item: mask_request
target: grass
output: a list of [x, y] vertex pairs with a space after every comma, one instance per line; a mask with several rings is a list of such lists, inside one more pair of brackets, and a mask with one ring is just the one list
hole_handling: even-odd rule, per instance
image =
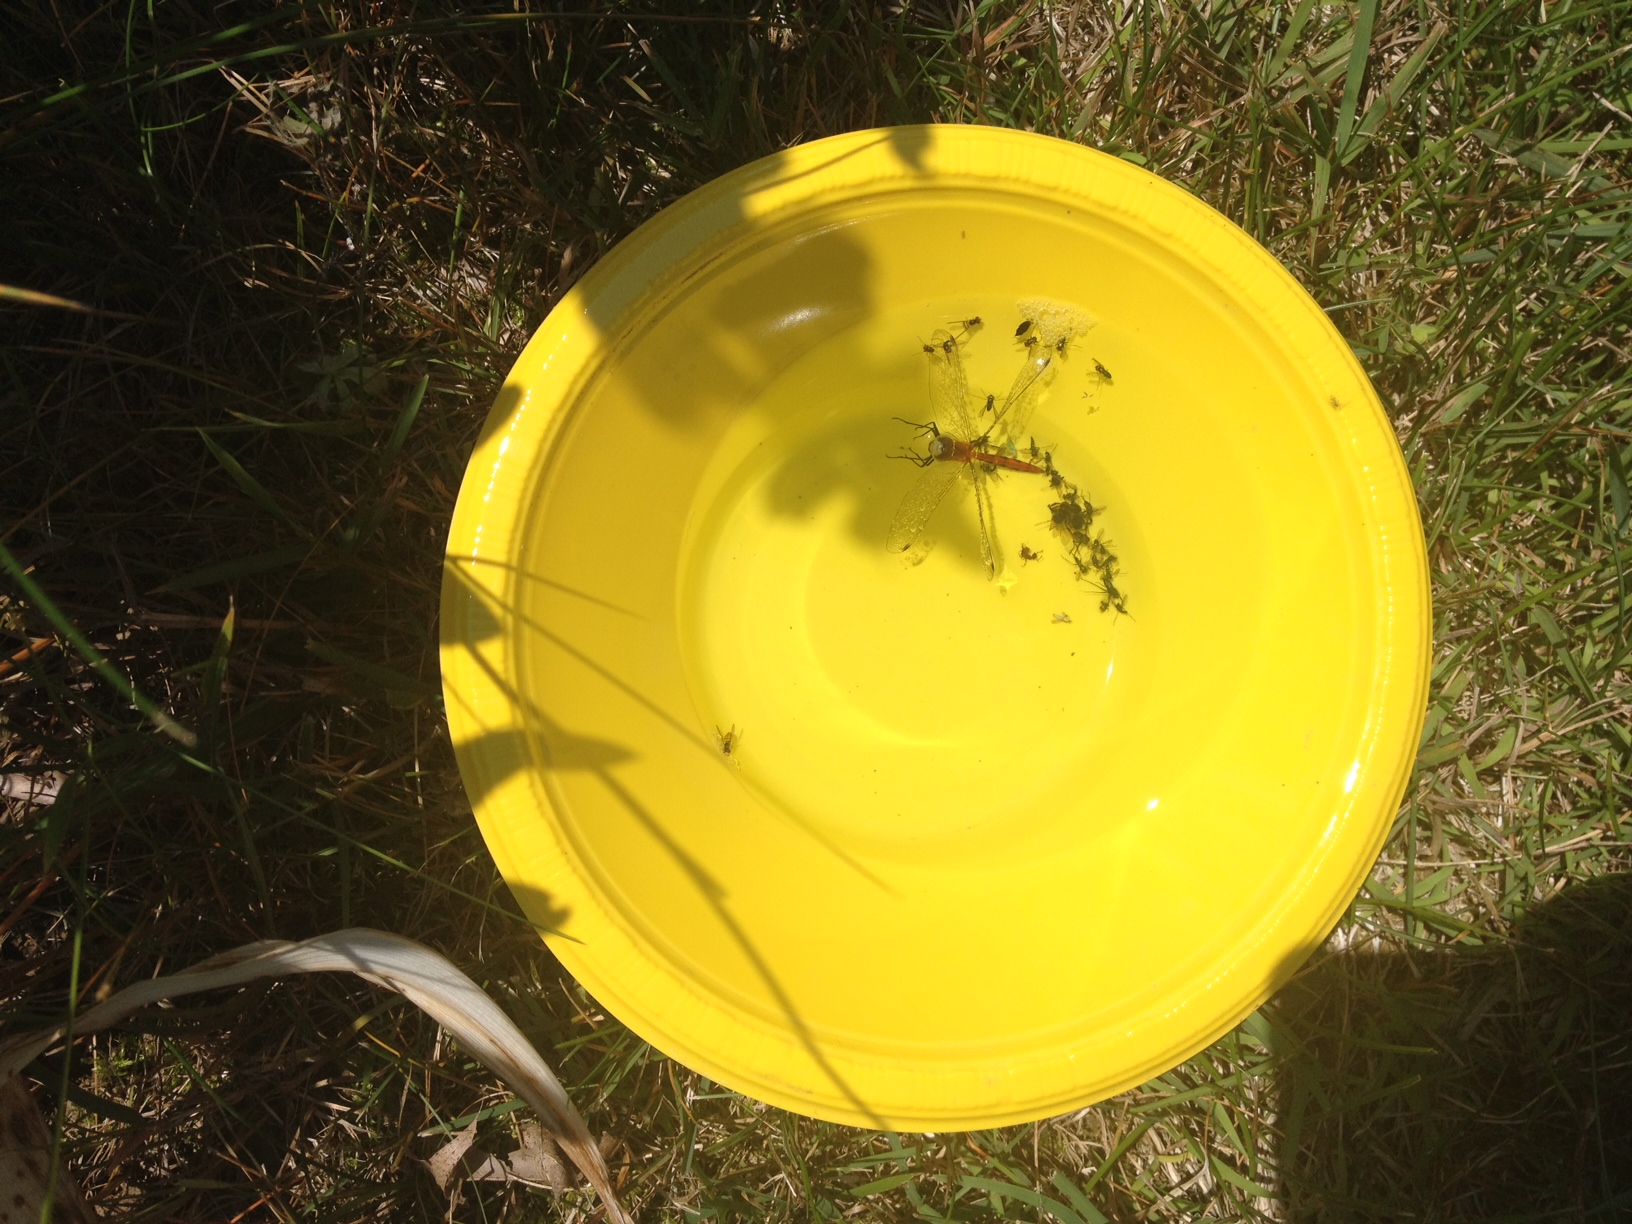
[[[1632, 384], [1632, 10], [1595, 0], [1165, 5], [1035, 4], [585, 7], [555, 16], [411, 0], [201, 6], [178, 0], [67, 10], [28, 0], [11, 8], [0, 58], [0, 281], [39, 296], [6, 295], [0, 411], [0, 532], [17, 568], [0, 581], [0, 775], [67, 777], [52, 806], [5, 799], [0, 831], [0, 1016], [9, 1029], [54, 1022], [109, 988], [247, 940], [367, 923], [427, 941], [471, 969], [557, 1064], [642, 1219], [1605, 1220], [1632, 1216], [1632, 890], [1629, 884]], [[519, 922], [464, 807], [436, 698], [436, 603], [442, 535], [475, 431], [508, 364], [557, 296], [618, 238], [693, 186], [787, 144], [861, 126], [928, 120], [1025, 126], [1112, 151], [1183, 184], [1264, 242], [1331, 313], [1389, 406], [1422, 503], [1437, 609], [1434, 683], [1418, 766], [1383, 857], [1337, 933], [1293, 984], [1228, 1038], [1135, 1092], [1041, 1125], [934, 1138], [857, 1132], [762, 1108], [668, 1062], [595, 1008]], [[65, 1158], [103, 1211], [124, 1219], [423, 1219], [450, 1213], [421, 1162], [447, 1131], [480, 1113], [483, 1142], [503, 1152], [515, 1122], [501, 1089], [411, 1008], [350, 982], [313, 977], [163, 1011], [33, 1068]], [[584, 1196], [478, 1185], [451, 1212], [458, 1219], [588, 1219]], [[181, 726], [166, 735], [132, 693]]]

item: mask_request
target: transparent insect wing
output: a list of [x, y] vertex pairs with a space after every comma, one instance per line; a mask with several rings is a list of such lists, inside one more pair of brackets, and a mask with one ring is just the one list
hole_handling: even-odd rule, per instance
[[1025, 362], [1018, 373], [1002, 406], [997, 413], [997, 429], [1001, 436], [1011, 441], [1024, 436], [1025, 428], [1041, 394], [1053, 377], [1053, 355], [1049, 350], [1028, 350]]
[[975, 436], [977, 432], [971, 420], [968, 408], [969, 391], [966, 374], [957, 342], [945, 329], [939, 329], [932, 335], [929, 355], [931, 403], [933, 418], [943, 430], [965, 441]]
[[894, 553], [903, 552], [912, 547], [936, 510], [954, 487], [963, 488], [970, 482], [966, 478], [971, 465], [953, 462], [936, 462], [922, 470], [901, 505], [891, 525], [886, 542], [887, 551]]
[[982, 558], [988, 577], [995, 577], [999, 571], [1000, 549], [995, 532], [995, 522], [990, 497], [990, 484], [975, 470], [978, 464], [969, 464], [968, 468], [974, 485], [980, 530], [979, 535]]

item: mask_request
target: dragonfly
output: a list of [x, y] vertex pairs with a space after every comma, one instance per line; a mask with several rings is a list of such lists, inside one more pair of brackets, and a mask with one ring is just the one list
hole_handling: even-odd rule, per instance
[[1019, 437], [1035, 405], [1054, 356], [1048, 349], [1028, 348], [1027, 357], [1001, 406], [992, 395], [972, 411], [968, 383], [957, 339], [944, 330], [937, 330], [924, 347], [929, 361], [932, 419], [926, 423], [906, 421], [928, 439], [928, 455], [901, 455], [924, 469], [898, 509], [885, 542], [888, 552], [905, 552], [915, 544], [934, 513], [953, 492], [958, 499], [971, 489], [975, 492], [982, 558], [989, 577], [997, 576], [1000, 554], [993, 527], [988, 479], [994, 468], [1043, 475], [1047, 469], [1020, 459], [1012, 440]]

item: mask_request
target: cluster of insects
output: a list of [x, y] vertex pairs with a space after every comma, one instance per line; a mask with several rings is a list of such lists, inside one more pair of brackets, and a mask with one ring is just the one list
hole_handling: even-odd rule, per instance
[[[983, 324], [979, 315], [956, 321], [957, 331], [939, 330], [921, 346], [930, 363], [932, 420], [925, 422], [902, 421], [918, 431], [927, 452], [898, 455], [925, 470], [897, 511], [885, 545], [892, 552], [906, 552], [914, 544], [941, 503], [973, 492], [983, 562], [990, 577], [996, 578], [1001, 562], [991, 512], [989, 481], [1003, 470], [1046, 477], [1054, 500], [1049, 503], [1049, 525], [1060, 538], [1079, 579], [1091, 583], [1101, 594], [1101, 611], [1127, 612], [1126, 597], [1117, 584], [1118, 560], [1101, 534], [1091, 532], [1096, 509], [1078, 487], [1059, 473], [1050, 453], [1040, 449], [1033, 438], [1028, 451], [1016, 443], [1058, 361], [1066, 357], [1072, 339], [1092, 324], [1081, 313], [1037, 303], [1042, 309], [1026, 313], [1013, 335], [1027, 356], [1006, 397], [970, 395], [959, 342]], [[1022, 544], [1018, 553], [1022, 564], [1041, 559], [1042, 554]], [[1111, 384], [1111, 372], [1095, 358], [1094, 371], [1101, 384]]]
[[[1036, 321], [1028, 318], [1019, 323], [1014, 334], [1029, 350], [1044, 344], [1040, 331], [1037, 327]], [[1066, 355], [1072, 336], [1070, 332], [1065, 332], [1056, 337], [1047, 347], [1051, 348], [1062, 357]]]
[[[929, 362], [931, 419], [923, 423], [894, 418], [913, 428], [924, 450], [889, 456], [909, 461], [922, 470], [893, 517], [885, 545], [892, 554], [911, 550], [938, 507], [973, 494], [982, 561], [989, 578], [997, 578], [1002, 561], [991, 511], [991, 481], [1005, 471], [1045, 477], [1050, 493], [1048, 525], [1059, 538], [1078, 579], [1090, 583], [1100, 594], [1100, 611], [1127, 614], [1126, 596], [1117, 585], [1119, 561], [1101, 533], [1091, 530], [1098, 509], [1055, 465], [1052, 453], [1031, 440], [1028, 448], [1018, 445], [1027, 421], [1074, 339], [1093, 325], [1091, 319], [1072, 308], [1038, 302], [1021, 304], [1023, 317], [1012, 336], [1026, 356], [1005, 396], [971, 394], [961, 352], [961, 343], [984, 324], [980, 315], [955, 320], [919, 345]], [[727, 730], [715, 725], [714, 748], [727, 763], [738, 767], [742, 733], [734, 724]], [[1112, 373], [1096, 358], [1091, 360], [1099, 386], [1112, 384]], [[1044, 554], [1021, 543], [1018, 554], [1022, 565], [1041, 560]], [[1072, 624], [1069, 613], [1056, 612], [1054, 623]]]
[[[1041, 449], [1033, 439], [1028, 450], [1029, 455], [1042, 466], [1055, 500], [1049, 503], [1049, 526], [1062, 541], [1078, 579], [1092, 584], [1101, 593], [1100, 612], [1114, 610], [1119, 614], [1127, 614], [1126, 597], [1115, 582], [1121, 564], [1101, 533], [1091, 533], [1097, 509], [1076, 484], [1065, 478], [1055, 466], [1051, 452]], [[1023, 561], [1041, 557], [1023, 545], [1020, 553]]]
[[982, 561], [989, 577], [996, 578], [1000, 568], [1000, 555], [991, 514], [990, 479], [999, 470], [1042, 475], [1043, 469], [1019, 459], [1013, 445], [1053, 372], [1056, 351], [1027, 348], [1026, 358], [1002, 402], [992, 393], [979, 400], [970, 394], [959, 339], [982, 325], [979, 315], [958, 321], [958, 333], [939, 328], [922, 346], [930, 367], [930, 401], [933, 417], [925, 423], [896, 418], [916, 430], [926, 453], [912, 451], [892, 457], [908, 460], [923, 470], [899, 508], [889, 530], [885, 548], [894, 553], [910, 551], [941, 504], [974, 494]]

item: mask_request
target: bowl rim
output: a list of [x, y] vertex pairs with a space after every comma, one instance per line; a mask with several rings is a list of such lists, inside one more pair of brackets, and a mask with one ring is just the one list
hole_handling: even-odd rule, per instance
[[[441, 607], [441, 662], [445, 706], [456, 758], [485, 842], [507, 884], [532, 886], [572, 907], [574, 938], [549, 929], [549, 916], [517, 896], [557, 957], [601, 1004], [651, 1045], [716, 1081], [794, 1112], [880, 1129], [976, 1129], [1050, 1116], [1132, 1088], [1201, 1050], [1241, 1022], [1290, 977], [1305, 954], [1324, 940], [1372, 869], [1410, 776], [1427, 699], [1432, 622], [1426, 553], [1415, 493], [1393, 428], [1355, 356], [1319, 305], [1268, 251], [1226, 218], [1178, 186], [1121, 159], [1053, 137], [981, 126], [922, 125], [857, 131], [804, 144], [750, 163], [694, 191], [640, 225], [569, 289], [541, 323], [502, 385], [469, 460], [447, 539]], [[1270, 328], [1306, 342], [1296, 353], [1325, 385], [1341, 389], [1353, 463], [1364, 465], [1372, 495], [1369, 546], [1389, 607], [1378, 615], [1378, 665], [1368, 739], [1374, 753], [1349, 810], [1376, 813], [1367, 829], [1356, 819], [1320, 865], [1343, 864], [1337, 876], [1312, 871], [1293, 922], [1277, 927], [1276, 952], [1246, 948], [1229, 972], [1234, 988], [1209, 991], [1210, 1005], [1180, 1040], [1131, 1046], [1116, 1074], [1095, 1074], [1065, 1048], [1002, 1069], [949, 1063], [930, 1072], [770, 1028], [705, 995], [666, 966], [653, 964], [627, 923], [598, 892], [558, 828], [549, 790], [513, 754], [527, 723], [510, 693], [516, 654], [505, 618], [531, 480], [555, 444], [564, 415], [619, 344], [619, 329], [599, 330], [592, 319], [616, 319], [769, 226], [856, 196], [966, 186], [1092, 206], [1198, 260]]]

